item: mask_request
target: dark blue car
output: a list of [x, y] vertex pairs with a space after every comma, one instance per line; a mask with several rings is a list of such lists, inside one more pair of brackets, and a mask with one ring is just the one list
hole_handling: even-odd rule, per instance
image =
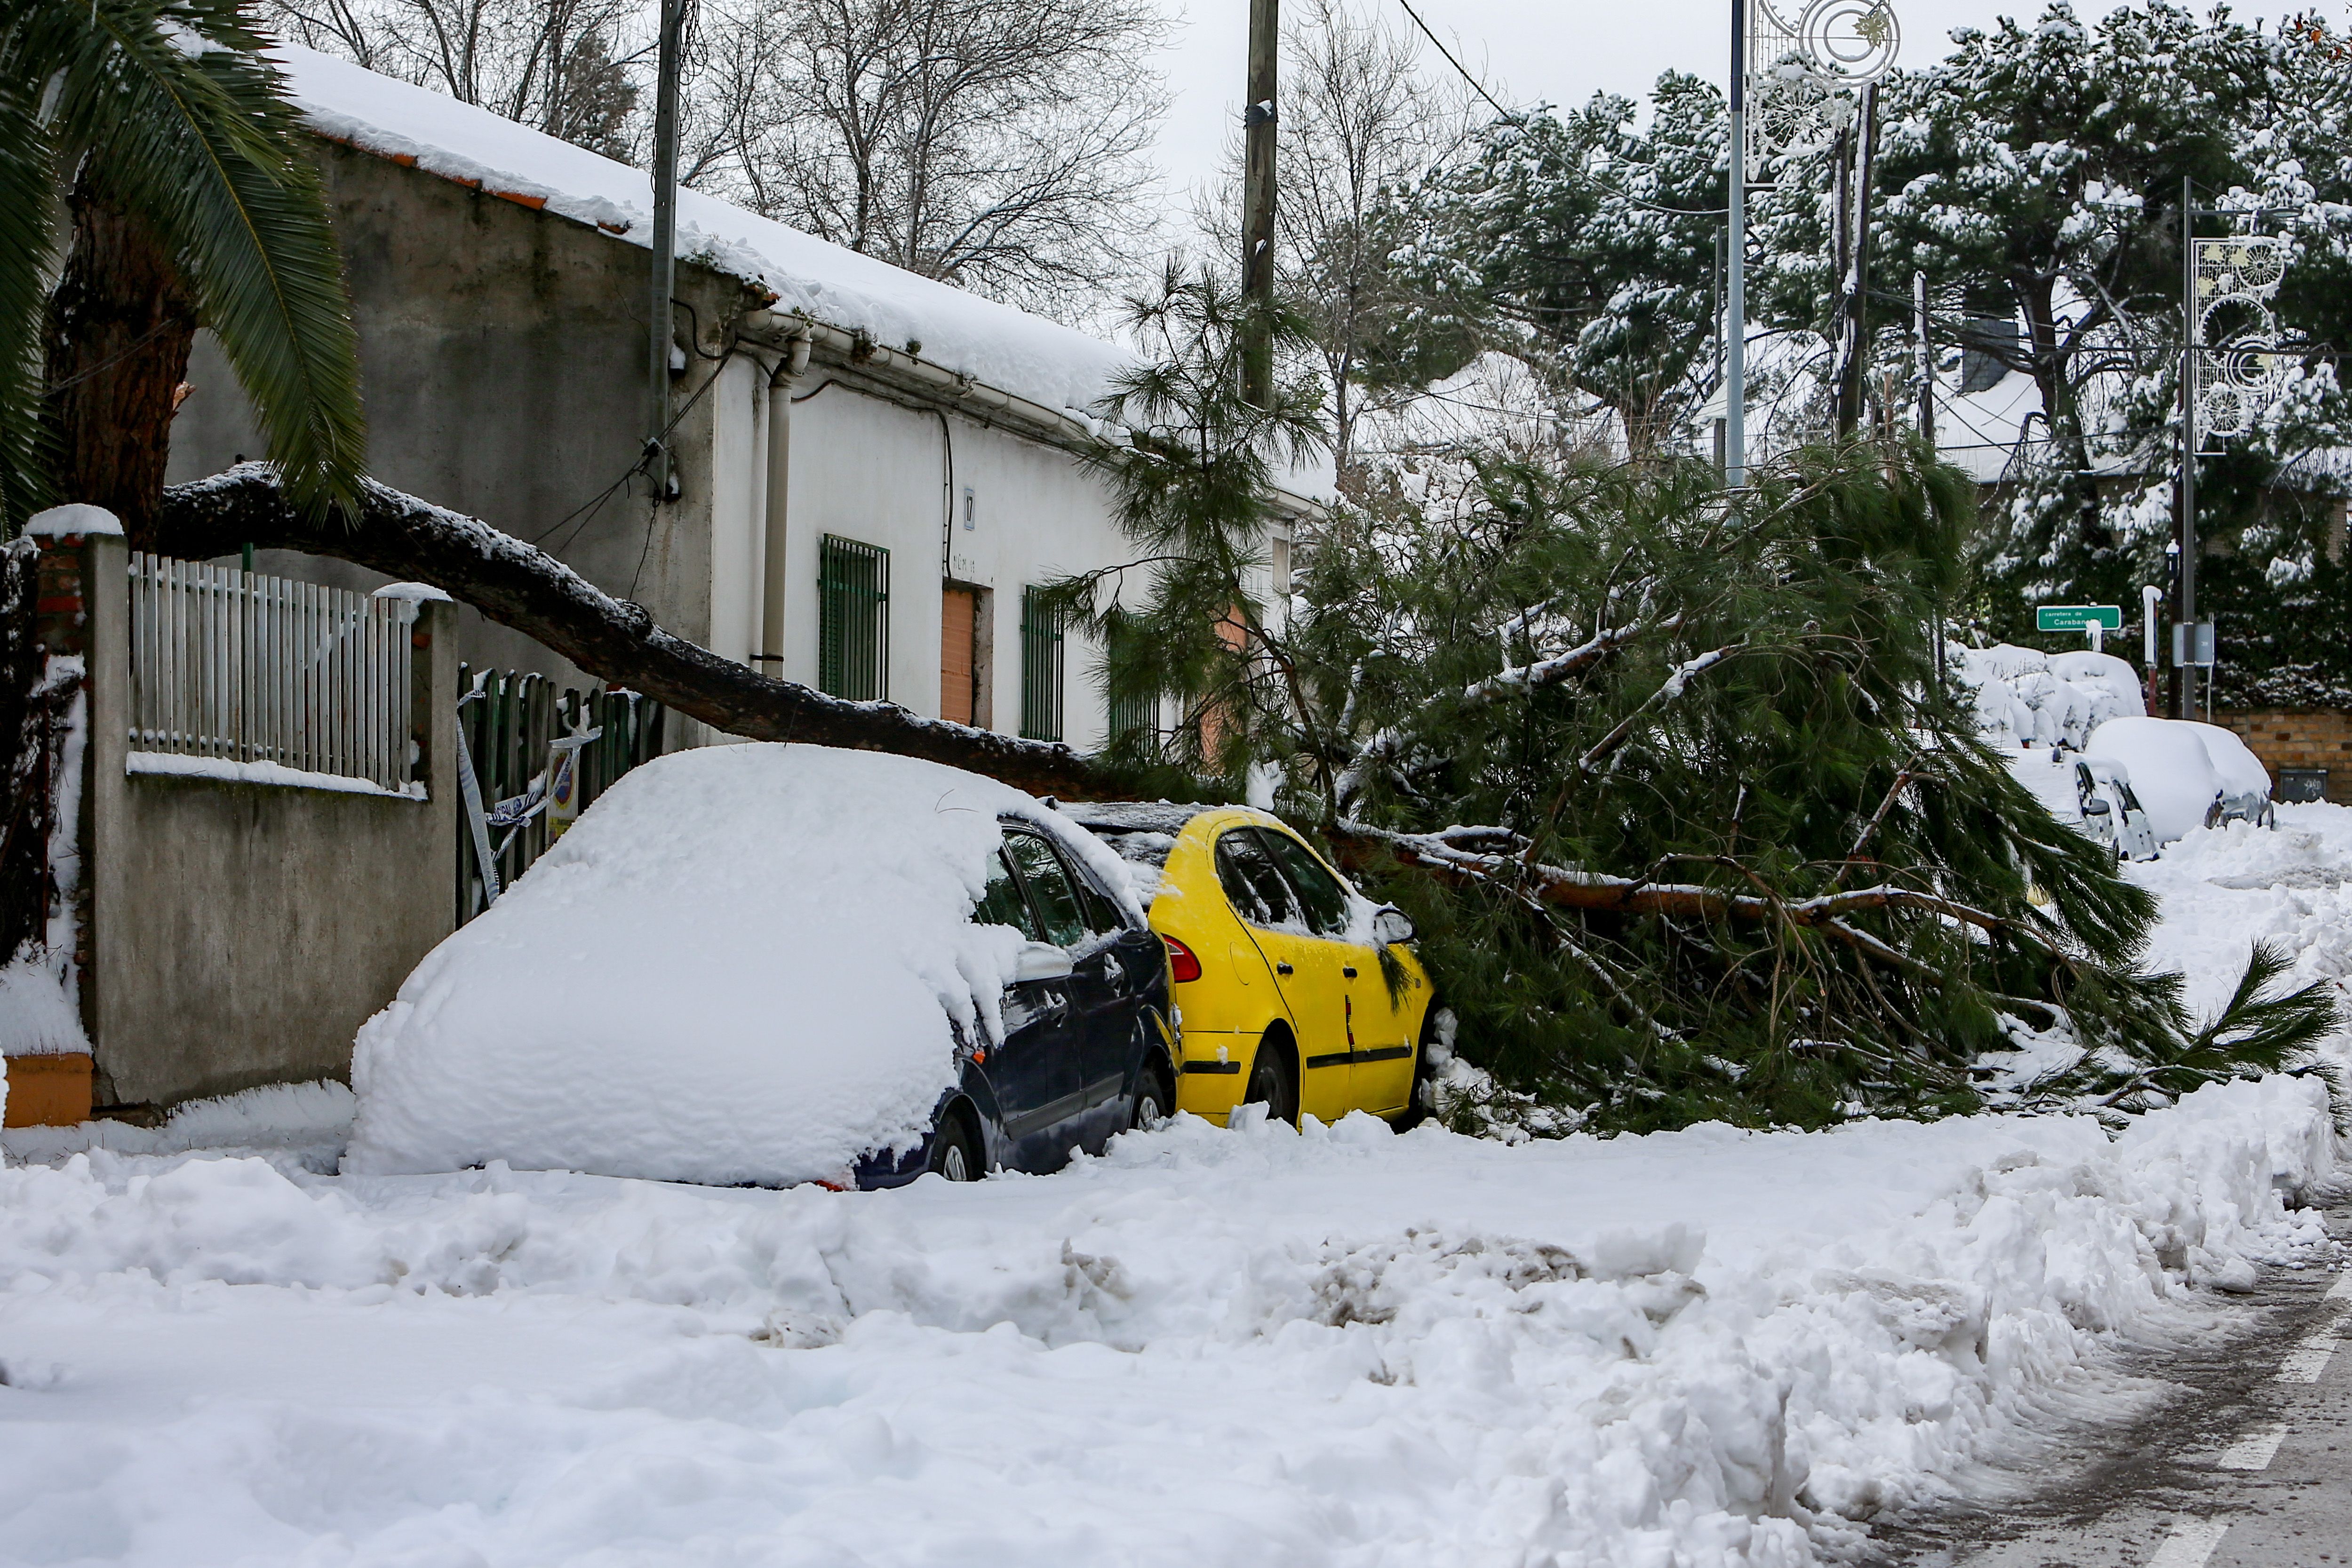
[[1096, 1154], [1118, 1132], [1156, 1122], [1174, 1108], [1173, 1040], [1166, 948], [1156, 933], [1127, 915], [1088, 868], [1035, 828], [1005, 817], [1004, 832], [975, 922], [1014, 927], [1027, 938], [1014, 980], [1003, 999], [1003, 1039], [962, 1040], [959, 1084], [943, 1097], [923, 1145], [900, 1156], [869, 1155], [856, 1171], [859, 1187], [904, 1186], [928, 1171], [961, 1182], [998, 1168], [1045, 1174], [1066, 1165], [1075, 1148]]

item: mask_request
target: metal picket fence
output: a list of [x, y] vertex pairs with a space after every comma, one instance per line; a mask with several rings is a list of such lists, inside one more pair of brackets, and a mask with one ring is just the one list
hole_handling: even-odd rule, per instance
[[298, 770], [365, 780], [394, 791], [412, 779], [410, 628], [416, 608], [411, 602], [136, 551], [129, 557], [131, 698], [130, 739], [132, 750], [277, 764]]
[[[457, 904], [461, 923], [478, 914], [551, 845], [570, 816], [585, 808], [623, 774], [663, 752], [667, 709], [655, 700], [624, 690], [557, 688], [539, 674], [494, 670], [477, 672], [459, 664], [457, 723], [475, 782], [460, 809]], [[559, 776], [568, 752], [573, 772], [568, 781]], [[482, 874], [486, 858], [493, 874]]]

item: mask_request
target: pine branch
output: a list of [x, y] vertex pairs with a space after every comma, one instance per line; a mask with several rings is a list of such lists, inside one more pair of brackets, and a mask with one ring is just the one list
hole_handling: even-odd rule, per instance
[[1464, 699], [1472, 704], [1486, 701], [1507, 692], [1537, 689], [1569, 680], [1588, 672], [1612, 654], [1651, 634], [1669, 634], [1684, 625], [1685, 618], [1679, 611], [1655, 622], [1636, 622], [1601, 632], [1577, 647], [1552, 657], [1507, 668], [1464, 689]]

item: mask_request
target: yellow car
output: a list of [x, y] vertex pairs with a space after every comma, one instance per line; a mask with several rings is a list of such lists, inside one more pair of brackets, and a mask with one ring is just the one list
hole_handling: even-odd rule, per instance
[[1221, 1124], [1243, 1103], [1264, 1102], [1274, 1115], [1295, 1123], [1302, 1111], [1329, 1124], [1358, 1108], [1395, 1120], [1415, 1110], [1423, 1029], [1433, 998], [1428, 977], [1409, 947], [1412, 925], [1400, 911], [1366, 901], [1279, 819], [1252, 809], [1156, 803], [1062, 807], [1120, 853], [1169, 954], [1179, 1036], [1177, 1107]]

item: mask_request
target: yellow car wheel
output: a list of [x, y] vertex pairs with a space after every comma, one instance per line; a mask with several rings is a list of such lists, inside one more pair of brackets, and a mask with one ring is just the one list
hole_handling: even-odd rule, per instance
[[1266, 1103], [1270, 1118], [1297, 1126], [1298, 1119], [1298, 1084], [1295, 1049], [1286, 1031], [1278, 1026], [1267, 1030], [1254, 1054], [1251, 1074], [1243, 1102]]

